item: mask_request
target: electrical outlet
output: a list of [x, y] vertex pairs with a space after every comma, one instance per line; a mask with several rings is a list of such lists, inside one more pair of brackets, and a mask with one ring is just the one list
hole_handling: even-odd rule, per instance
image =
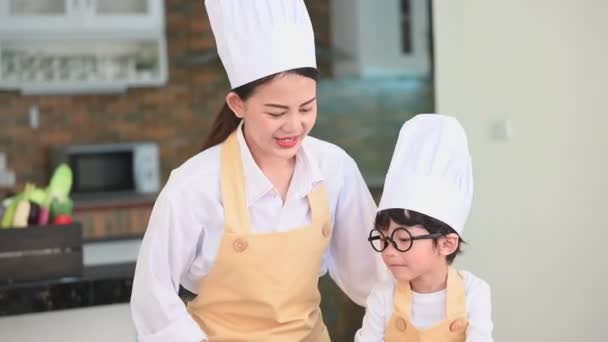
[[492, 141], [507, 141], [511, 139], [512, 133], [511, 123], [505, 119], [497, 119], [490, 121], [489, 128], [489, 136]]

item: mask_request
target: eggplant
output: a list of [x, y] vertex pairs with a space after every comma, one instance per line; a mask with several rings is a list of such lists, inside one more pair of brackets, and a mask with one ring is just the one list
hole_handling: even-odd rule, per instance
[[27, 221], [28, 225], [36, 225], [38, 224], [41, 211], [41, 206], [36, 203], [32, 201], [30, 201], [30, 209]]

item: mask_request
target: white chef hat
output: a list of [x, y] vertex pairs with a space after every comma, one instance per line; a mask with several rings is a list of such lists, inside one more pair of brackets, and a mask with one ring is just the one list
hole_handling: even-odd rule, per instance
[[465, 131], [455, 118], [437, 114], [420, 114], [409, 120], [402, 126], [385, 181], [384, 188], [380, 203], [379, 210], [398, 208], [413, 210], [427, 215], [446, 223], [461, 235], [470, 210], [473, 192], [472, 164]]
[[310, 67], [316, 68], [314, 36], [312, 25], [303, 0], [206, 0], [205, 4], [215, 38], [218, 53], [227, 73], [232, 89], [269, 75], [297, 68]]

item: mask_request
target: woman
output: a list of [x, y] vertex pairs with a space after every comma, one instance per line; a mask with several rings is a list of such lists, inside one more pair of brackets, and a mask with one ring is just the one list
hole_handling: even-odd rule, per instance
[[[334, 145], [308, 136], [317, 116], [316, 92], [317, 72], [312, 28], [303, 0], [207, 0], [206, 5], [219, 53], [233, 89], [226, 97], [226, 103], [214, 123], [203, 150], [173, 171], [155, 204], [141, 248], [134, 281], [131, 306], [139, 341], [330, 341], [319, 310], [318, 277], [328, 271], [336, 283], [354, 302], [363, 305], [379, 273], [379, 265], [364, 239], [374, 219], [376, 207], [355, 163], [344, 151]], [[176, 293], [180, 285], [199, 295], [185, 307]]]

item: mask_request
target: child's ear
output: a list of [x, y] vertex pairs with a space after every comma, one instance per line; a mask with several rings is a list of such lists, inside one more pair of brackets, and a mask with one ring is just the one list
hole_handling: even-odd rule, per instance
[[453, 253], [457, 250], [459, 242], [459, 236], [456, 234], [452, 233], [442, 237], [438, 240], [438, 248], [441, 255], [447, 256]]

